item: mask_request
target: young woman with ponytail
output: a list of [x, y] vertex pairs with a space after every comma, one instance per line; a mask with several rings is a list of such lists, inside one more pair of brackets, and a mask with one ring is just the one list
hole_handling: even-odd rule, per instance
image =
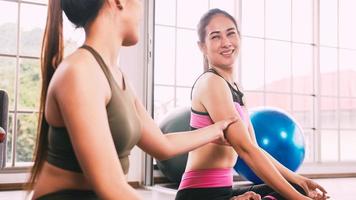
[[[47, 22], [43, 41], [41, 62], [42, 78], [42, 86], [38, 135], [34, 164], [27, 188], [33, 192], [32, 199], [43, 200], [58, 200], [63, 199], [70, 200], [123, 199], [128, 200], [140, 198], [133, 188], [128, 184], [125, 177], [129, 168], [129, 158], [130, 151], [136, 144], [143, 150], [160, 160], [169, 158], [178, 154], [187, 152], [205, 144], [224, 137], [223, 130], [230, 124], [235, 122], [235, 118], [224, 119], [206, 128], [187, 132], [163, 135], [142, 104], [134, 94], [127, 78], [120, 70], [117, 61], [121, 47], [136, 44], [138, 39], [138, 26], [141, 13], [141, 2], [137, 0], [49, 0]], [[75, 26], [84, 28], [86, 35], [84, 44], [67, 57], [63, 59], [62, 11]]]

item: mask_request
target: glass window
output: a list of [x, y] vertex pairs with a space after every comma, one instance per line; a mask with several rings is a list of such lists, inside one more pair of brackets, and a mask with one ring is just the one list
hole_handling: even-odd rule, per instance
[[305, 147], [305, 154], [304, 163], [307, 162], [309, 163], [314, 161], [314, 154], [313, 156], [314, 150], [313, 152], [314, 144], [314, 135], [312, 130], [304, 129], [304, 133]]
[[356, 149], [356, 144], [355, 146], [356, 139], [356, 135], [355, 131], [341, 131], [340, 134], [340, 160], [343, 161], [347, 161], [351, 162], [352, 161], [356, 161], [356, 153], [355, 155]]
[[41, 46], [47, 14], [47, 6], [43, 6], [21, 3], [20, 20], [20, 31], [21, 29], [20, 38], [20, 54], [30, 56], [40, 57]]
[[313, 61], [313, 48], [311, 45], [297, 44], [293, 44], [292, 55], [293, 53], [292, 62], [293, 84], [293, 92], [298, 93], [306, 94], [310, 94], [314, 93], [314, 84]]
[[340, 49], [339, 52], [340, 57], [339, 58], [339, 64], [340, 62], [339, 69], [340, 69], [339, 74], [340, 85], [339, 90], [340, 96], [345, 97], [356, 97], [356, 58], [356, 51], [352, 50], [348, 50]]
[[210, 0], [209, 5], [210, 8], [218, 8], [226, 11], [232, 15], [234, 15], [235, 7], [236, 7], [235, 4], [236, 3], [238, 2], [234, 0], [225, 0], [223, 1], [219, 0]]
[[11, 113], [9, 113], [8, 126], [7, 136], [6, 141], [7, 139], [6, 150], [6, 167], [11, 167], [12, 163], [12, 157], [13, 149], [12, 145], [13, 137], [13, 132], [14, 134], [13, 127], [14, 115]]
[[17, 38], [17, 25], [18, 17], [17, 19], [18, 13], [18, 4], [16, 3], [5, 1], [0, 1], [0, 8], [2, 8], [0, 14], [0, 53], [9, 54], [16, 54]]
[[242, 37], [241, 50], [240, 56], [241, 60], [242, 85], [243, 85], [245, 90], [263, 90], [264, 86], [264, 40], [262, 39], [250, 38], [246, 37]]
[[291, 39], [291, 0], [267, 0], [265, 6], [265, 13], [266, 11], [265, 19], [266, 25], [265, 23], [266, 31], [266, 37], [275, 39], [286, 40], [290, 41]]
[[175, 108], [175, 91], [174, 87], [156, 86], [154, 88], [154, 117], [157, 122], [160, 122], [163, 118], [166, 113], [174, 108]]
[[155, 23], [157, 24], [174, 26], [176, 23], [176, 0], [156, 0], [155, 3], [158, 6], [155, 6]]
[[319, 1], [320, 5], [320, 44], [322, 45], [333, 46], [337, 46], [337, 34], [338, 30], [337, 25], [338, 18], [337, 13], [338, 4], [338, 0], [322, 0], [324, 1]]
[[337, 98], [330, 98], [322, 97], [320, 101], [320, 110], [319, 114], [320, 122], [320, 127], [323, 128], [337, 128], [338, 126], [337, 108], [337, 104], [338, 104]]
[[35, 146], [36, 137], [36, 133], [38, 121], [38, 114], [18, 114], [17, 125], [16, 154], [16, 158], [17, 166], [21, 166], [26, 165], [29, 165], [24, 163], [28, 162], [31, 162], [33, 159], [33, 154]]
[[[175, 29], [170, 27], [156, 26], [155, 29], [155, 57], [154, 61], [155, 71], [155, 84], [175, 84], [175, 55], [176, 57], [175, 50], [176, 50], [175, 43]], [[164, 73], [164, 76], [159, 75]]]
[[40, 98], [41, 85], [40, 78], [41, 80], [40, 73], [40, 65], [39, 60], [35, 59], [23, 59], [21, 60], [20, 61], [20, 75], [19, 79], [20, 83], [19, 88], [19, 109], [24, 110], [33, 110], [33, 111], [39, 108]]
[[339, 118], [340, 122], [340, 128], [343, 129], [355, 129], [356, 131], [356, 99], [347, 98], [343, 98], [341, 99], [340, 100], [340, 108], [339, 114], [340, 114]]
[[262, 92], [244, 92], [246, 104], [250, 110], [255, 108], [264, 106], [264, 96]]
[[177, 34], [177, 52], [176, 59], [177, 67], [176, 72], [177, 84], [180, 86], [184, 86], [191, 87], [196, 79], [203, 71], [203, 54], [201, 53], [197, 44], [198, 39], [196, 31], [187, 30], [183, 29], [178, 29]]
[[266, 89], [269, 91], [290, 92], [291, 88], [291, 50], [290, 43], [286, 42], [277, 41], [271, 40], [267, 40], [266, 43]]
[[266, 96], [266, 106], [269, 107], [276, 107], [281, 109], [289, 113], [291, 113], [291, 97], [290, 95], [276, 94], [271, 93], [267, 93]]
[[321, 139], [321, 161], [324, 162], [334, 162], [338, 161], [338, 135], [337, 131], [321, 131], [321, 135], [320, 133]]
[[26, 2], [32, 2], [37, 3], [48, 4], [48, 0], [26, 0]]
[[297, 1], [292, 1], [292, 40], [295, 42], [312, 43], [313, 41], [313, 1], [307, 0], [295, 0]]
[[356, 27], [352, 19], [356, 19], [356, 14], [355, 10], [356, 6], [356, 2], [353, 0], [339, 0], [339, 22], [339, 41], [340, 47], [356, 49], [356, 36], [355, 38], [356, 32]]
[[265, 28], [264, 21], [265, 16], [264, 18], [265, 13], [264, 8], [264, 0], [250, 0], [246, 1], [241, 1], [242, 7], [241, 31], [244, 36], [249, 35], [259, 37], [264, 37], [265, 32], [264, 31], [264, 26]]
[[321, 95], [327, 95], [336, 96], [337, 94], [338, 87], [337, 86], [337, 50], [338, 49], [334, 48], [321, 47], [320, 50], [320, 84], [321, 92], [320, 90]]
[[314, 124], [314, 97], [310, 96], [293, 95], [293, 115], [301, 126], [304, 128], [311, 128], [315, 127]]
[[206, 0], [193, 0], [195, 1], [189, 0], [177, 0], [177, 26], [179, 27], [190, 28], [195, 29], [201, 17], [208, 9], [208, 1]]
[[0, 56], [0, 88], [8, 93], [9, 99], [9, 110], [10, 110], [14, 109], [15, 93], [16, 72], [16, 60], [15, 58], [3, 57]]
[[179, 107], [183, 107], [188, 106], [190, 107], [191, 101], [190, 96], [191, 92], [191, 88], [177, 88], [177, 105], [175, 106]]
[[314, 83], [313, 70], [313, 47], [310, 45], [300, 44], [296, 44], [296, 43], [292, 45], [292, 62], [293, 84], [293, 92], [298, 93], [306, 94], [310, 94], [314, 93], [314, 86], [313, 81]]

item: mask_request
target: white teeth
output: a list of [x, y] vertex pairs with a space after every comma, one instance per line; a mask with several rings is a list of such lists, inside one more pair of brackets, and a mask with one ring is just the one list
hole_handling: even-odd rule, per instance
[[220, 53], [223, 55], [231, 55], [233, 52], [233, 50], [229, 50], [231, 51], [226, 51]]

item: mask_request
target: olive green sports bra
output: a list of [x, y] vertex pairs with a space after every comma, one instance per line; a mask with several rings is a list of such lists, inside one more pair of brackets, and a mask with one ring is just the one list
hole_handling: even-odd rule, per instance
[[[126, 175], [129, 167], [129, 161], [128, 157], [132, 148], [138, 143], [141, 135], [141, 128], [135, 107], [134, 96], [130, 88], [126, 84], [123, 76], [123, 89], [121, 89], [115, 81], [107, 66], [100, 55], [92, 48], [89, 46], [85, 45], [80, 47], [87, 50], [93, 55], [105, 74], [111, 88], [112, 96], [106, 107], [108, 119], [112, 137], [124, 172]], [[81, 168], [75, 155], [67, 129], [64, 127], [56, 127], [50, 126], [48, 134], [48, 148], [47, 161], [53, 165], [63, 169], [78, 172], [82, 172]]]

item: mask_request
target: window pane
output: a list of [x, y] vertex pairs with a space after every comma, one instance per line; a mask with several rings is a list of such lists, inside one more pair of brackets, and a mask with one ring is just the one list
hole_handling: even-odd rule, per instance
[[84, 43], [85, 35], [85, 33], [83, 29], [81, 28], [75, 28], [73, 24], [69, 21], [65, 14], [63, 14], [63, 27], [64, 47], [64, 54], [67, 55], [71, 53], [79, 47]]
[[271, 38], [285, 40], [290, 40], [291, 34], [291, 0], [268, 0], [268, 4], [267, 2], [265, 6], [266, 8], [266, 36], [267, 38]]
[[336, 131], [321, 131], [321, 161], [323, 162], [327, 162], [338, 161], [338, 135]]
[[174, 44], [175, 38], [175, 29], [173, 28], [161, 26], [155, 26], [155, 57], [154, 61], [155, 73], [155, 84], [174, 84], [175, 80], [175, 42]]
[[349, 97], [356, 97], [356, 58], [356, 51], [353, 51], [340, 49], [339, 52], [340, 57], [339, 59], [340, 67], [339, 65], [340, 70], [339, 74], [340, 84], [340, 91], [339, 89], [340, 96]]
[[0, 55], [0, 88], [3, 90], [7, 91], [9, 98], [9, 109], [12, 110], [14, 109], [15, 87], [15, 85], [16, 77], [15, 79], [16, 71], [16, 60], [15, 58], [1, 57]]
[[156, 24], [169, 25], [173, 26], [175, 25], [176, 17], [176, 0], [156, 0], [155, 3], [155, 22]]
[[291, 74], [291, 64], [290, 43], [286, 42], [275, 41], [267, 40], [266, 43], [266, 89], [269, 91], [290, 92]]
[[343, 129], [356, 129], [356, 99], [350, 99], [344, 98], [346, 99], [340, 99], [340, 122], [340, 128]]
[[301, 126], [304, 128], [311, 128], [315, 127], [314, 124], [314, 115], [313, 117], [314, 111], [314, 97], [308, 96], [302, 96], [294, 95], [293, 98], [293, 115]]
[[36, 139], [36, 135], [38, 115], [36, 114], [20, 114], [18, 115], [17, 126], [16, 157], [16, 166], [20, 166], [24, 164], [23, 162], [31, 162], [33, 158], [33, 154], [35, 146]]
[[40, 62], [39, 60], [29, 59], [22, 59], [20, 63], [20, 72], [19, 99], [19, 108], [28, 110], [28, 109], [32, 110], [36, 110], [39, 106], [40, 100], [40, 95], [41, 87], [40, 89], [41, 84], [40, 79]]
[[176, 107], [187, 107], [185, 106], [191, 107], [191, 101], [190, 96], [191, 92], [191, 88], [177, 88], [177, 100], [176, 98], [177, 103]]
[[356, 161], [356, 153], [355, 155], [356, 149], [356, 144], [355, 146], [356, 140], [356, 132], [354, 131], [341, 131], [340, 134], [340, 148], [341, 161]]
[[174, 108], [175, 106], [174, 88], [172, 87], [167, 87], [155, 86], [154, 89], [154, 117], [155, 121], [159, 123], [163, 118], [166, 113]]
[[246, 104], [250, 110], [255, 108], [264, 106], [264, 97], [262, 92], [246, 92], [244, 93], [245, 97]]
[[293, 41], [297, 42], [312, 43], [313, 41], [313, 1], [307, 0], [298, 0], [296, 1], [292, 1], [292, 15], [293, 13], [292, 19]]
[[337, 111], [337, 98], [321, 98], [320, 103], [320, 111], [319, 115], [320, 119], [320, 126], [323, 128], [337, 128], [338, 124]]
[[193, 28], [195, 29], [201, 17], [208, 9], [208, 0], [193, 0], [195, 1], [189, 0], [177, 0], [177, 18], [178, 16], [177, 23], [177, 27]]
[[242, 84], [246, 90], [262, 90], [264, 86], [264, 39], [259, 39], [243, 37], [242, 40], [241, 52], [242, 80]]
[[339, 0], [339, 43], [340, 47], [356, 49], [356, 37], [355, 39], [356, 32], [356, 28], [352, 19], [356, 19], [356, 11], [355, 13], [356, 6], [356, 2], [353, 0]]
[[235, 4], [235, 2], [238, 3], [234, 0], [223, 0], [225, 1], [217, 0], [210, 0], [210, 3], [209, 4], [210, 8], [218, 8], [223, 10], [226, 11], [233, 16], [234, 16]]
[[12, 155], [13, 149], [12, 145], [13, 131], [13, 125], [14, 115], [10, 113], [9, 112], [8, 118], [9, 116], [8, 125], [7, 137], [6, 156], [6, 167], [11, 167], [12, 161]]
[[314, 161], [314, 135], [312, 130], [305, 130], [304, 128], [305, 149], [305, 156], [304, 163], [306, 162], [310, 162], [309, 163]]
[[24, 55], [35, 56], [39, 57], [40, 55], [41, 45], [46, 21], [47, 11], [47, 7], [43, 6], [21, 3], [20, 22], [21, 31], [20, 35], [21, 37], [20, 40], [20, 54]]
[[321, 90], [321, 94], [323, 95], [327, 95], [336, 96], [337, 94], [337, 50], [334, 48], [329, 48], [321, 47], [320, 50], [320, 68], [321, 76], [320, 74], [321, 80], [320, 79]]
[[203, 56], [198, 47], [197, 42], [198, 41], [196, 32], [194, 31], [186, 30], [182, 29], [178, 29], [177, 42], [177, 58], [176, 56], [177, 67], [176, 72], [177, 84], [181, 86], [186, 86], [191, 87], [196, 79], [203, 71]]
[[26, 0], [27, 2], [31, 2], [40, 3], [48, 4], [48, 0]]
[[293, 44], [292, 55], [293, 53], [292, 61], [293, 83], [293, 92], [298, 93], [309, 94], [314, 94], [313, 79], [313, 47], [310, 45], [297, 44]]
[[339, 0], [324, 0], [319, 2], [320, 6], [320, 44], [322, 45], [337, 46], [337, 30], [338, 32], [337, 25], [337, 18], [338, 20], [337, 13], [338, 4], [337, 1]]
[[0, 53], [9, 54], [14, 54], [16, 53], [17, 41], [16, 37], [17, 35], [17, 15], [18, 11], [17, 7], [18, 5], [19, 4], [6, 1], [0, 1], [0, 8], [2, 8], [0, 14]]
[[266, 94], [266, 106], [269, 107], [276, 107], [281, 109], [289, 113], [291, 113], [291, 99], [290, 95], [272, 94]]
[[241, 1], [242, 7], [242, 25], [241, 30], [243, 35], [248, 35], [260, 37], [264, 37], [264, 0], [250, 0], [246, 1]]

